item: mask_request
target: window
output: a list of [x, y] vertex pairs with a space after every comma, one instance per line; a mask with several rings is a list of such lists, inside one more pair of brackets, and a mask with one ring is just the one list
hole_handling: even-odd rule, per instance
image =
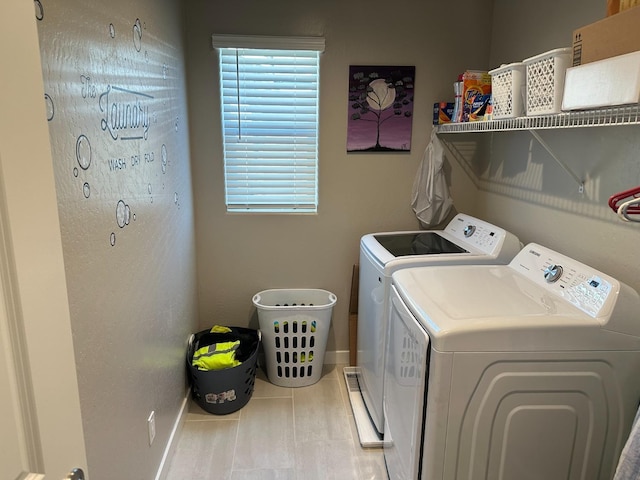
[[324, 39], [311, 38], [224, 36], [213, 35], [213, 45], [219, 50], [221, 99], [224, 153], [225, 193], [227, 212], [264, 212], [313, 213], [317, 211], [318, 199], [318, 123], [319, 55], [324, 49]]

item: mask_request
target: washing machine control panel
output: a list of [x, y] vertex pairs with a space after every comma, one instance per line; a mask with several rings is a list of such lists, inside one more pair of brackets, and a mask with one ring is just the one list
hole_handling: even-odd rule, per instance
[[595, 317], [606, 315], [611, 312], [616, 300], [616, 294], [619, 290], [619, 282], [603, 273], [596, 270], [575, 260], [536, 244], [529, 244], [514, 258], [510, 265], [546, 290], [561, 297], [591, 316]]
[[506, 236], [506, 231], [493, 225], [474, 218], [467, 218], [459, 214], [444, 230], [466, 244], [471, 245], [481, 252], [488, 254], [493, 254], [500, 248]]

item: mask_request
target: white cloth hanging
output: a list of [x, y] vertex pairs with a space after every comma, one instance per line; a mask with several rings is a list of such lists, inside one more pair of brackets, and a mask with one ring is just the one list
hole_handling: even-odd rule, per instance
[[415, 178], [412, 191], [412, 207], [423, 228], [430, 228], [443, 222], [447, 217], [453, 205], [453, 201], [450, 195], [443, 170], [444, 152], [441, 142], [433, 129], [430, 141], [425, 151]]
[[636, 415], [630, 434], [622, 451], [614, 478], [614, 480], [636, 480], [640, 478], [640, 408]]

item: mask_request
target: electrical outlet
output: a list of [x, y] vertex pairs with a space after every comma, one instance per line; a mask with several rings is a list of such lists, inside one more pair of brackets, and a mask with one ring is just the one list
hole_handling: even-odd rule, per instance
[[151, 411], [151, 412], [147, 420], [148, 426], [149, 445], [151, 446], [154, 440], [156, 432], [155, 419], [155, 411]]

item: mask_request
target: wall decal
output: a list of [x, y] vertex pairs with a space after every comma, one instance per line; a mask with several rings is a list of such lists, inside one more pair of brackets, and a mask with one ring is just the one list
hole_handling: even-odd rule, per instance
[[40, 0], [34, 0], [35, 12], [36, 19], [39, 21], [42, 21], [44, 17], [44, 10], [42, 4]]
[[415, 66], [349, 66], [349, 93], [347, 147], [347, 152], [375, 152], [410, 151], [413, 109]]
[[136, 19], [136, 20], [133, 26], [133, 39], [134, 47], [136, 51], [140, 52], [142, 47], [142, 28], [141, 24], [140, 19]]
[[55, 113], [55, 108], [54, 103], [50, 95], [45, 93], [46, 117], [47, 116], [47, 121], [52, 121], [54, 117]]
[[117, 224], [121, 229], [130, 224], [131, 217], [131, 211], [129, 205], [124, 202], [123, 200], [119, 200], [116, 209], [116, 220]]
[[[119, 228], [122, 229], [129, 225], [132, 218], [135, 222], [135, 214], [131, 215], [131, 210], [128, 204], [125, 203], [121, 198], [116, 205], [116, 222]], [[110, 235], [110, 242], [111, 246], [115, 246], [116, 240], [116, 236], [114, 231]]]
[[[103, 115], [101, 122], [101, 129], [108, 132], [113, 140], [138, 140], [142, 139], [147, 140], [150, 123], [149, 105], [144, 100], [153, 100], [153, 96], [134, 90], [109, 85], [99, 98], [99, 108]], [[125, 131], [125, 135], [120, 135], [120, 131]]]
[[[147, 50], [145, 43], [150, 39], [156, 41], [153, 35], [146, 37], [147, 23], [138, 17], [113, 21], [107, 17], [100, 20], [99, 28], [105, 28], [113, 42], [103, 48], [95, 49], [88, 45], [72, 43], [64, 55], [50, 43], [40, 43], [46, 70], [57, 74], [45, 78], [45, 86], [61, 98], [61, 104], [55, 103], [53, 94], [45, 94], [47, 121], [56, 120], [50, 130], [55, 161], [61, 165], [75, 155], [72, 167], [72, 182], [60, 176], [59, 195], [63, 202], [75, 202], [74, 196], [88, 203], [86, 209], [76, 215], [87, 215], [86, 220], [95, 223], [102, 213], [101, 223], [108, 228], [110, 245], [115, 248], [117, 235], [121, 237], [136, 217], [125, 198], [132, 198], [147, 205], [139, 205], [139, 213], [148, 213], [150, 208], [180, 207], [180, 192], [170, 186], [177, 180], [170, 174], [168, 149], [183, 149], [183, 138], [169, 134], [179, 131], [182, 113], [174, 100], [179, 80], [174, 74], [173, 55], [162, 42]], [[43, 35], [67, 35], [66, 31], [60, 31], [54, 15], [44, 20], [42, 0], [35, 0], [36, 14], [42, 21], [38, 28], [47, 31]], [[85, 25], [84, 36], [95, 36], [95, 25]], [[115, 204], [117, 228], [114, 232], [112, 210]], [[160, 175], [165, 176], [168, 185], [157, 183]], [[132, 37], [118, 35], [119, 31], [131, 31]], [[142, 57], [131, 53], [144, 53]], [[155, 60], [156, 53], [163, 55]]]
[[86, 99], [89, 98], [93, 99], [97, 97], [97, 88], [95, 84], [89, 75], [84, 75], [83, 73], [80, 77], [82, 87], [81, 88], [81, 96]]
[[161, 148], [161, 157], [162, 157], [161, 161], [161, 165], [162, 173], [166, 175], [167, 163], [168, 163], [167, 156], [167, 148], [165, 144], [163, 144]]
[[84, 135], [80, 135], [76, 141], [76, 157], [78, 165], [84, 170], [86, 170], [90, 167], [92, 154], [91, 148], [91, 144], [88, 138]]

